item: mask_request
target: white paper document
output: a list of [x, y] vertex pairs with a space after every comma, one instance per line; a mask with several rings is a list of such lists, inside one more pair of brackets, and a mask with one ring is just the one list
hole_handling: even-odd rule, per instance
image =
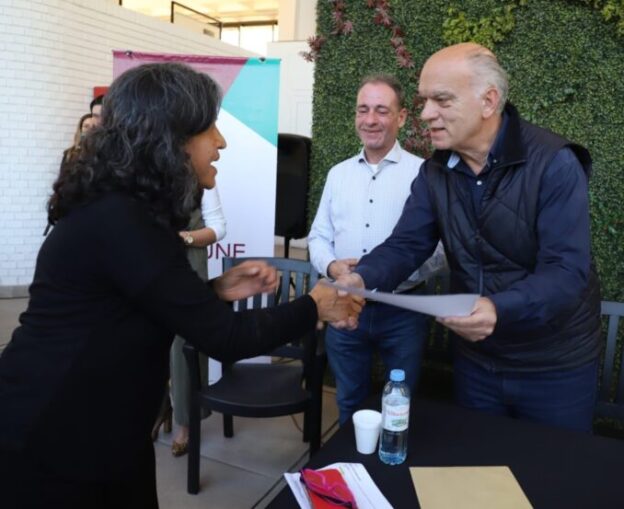
[[373, 291], [352, 287], [348, 287], [333, 283], [323, 280], [324, 283], [337, 289], [372, 300], [415, 311], [431, 315], [436, 317], [465, 316], [470, 315], [479, 296], [478, 294], [467, 294], [433, 295], [429, 296], [398, 294]]
[[[352, 493], [359, 509], [392, 509], [392, 507], [376, 485], [362, 464], [354, 463], [345, 463], [341, 462], [329, 465], [319, 470], [330, 469], [335, 469], [339, 470]], [[302, 509], [312, 509], [305, 487], [300, 481], [300, 473], [285, 473], [284, 476], [296, 499]]]

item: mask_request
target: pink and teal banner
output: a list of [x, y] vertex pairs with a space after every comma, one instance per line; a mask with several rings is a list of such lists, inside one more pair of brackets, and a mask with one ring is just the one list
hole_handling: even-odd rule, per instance
[[218, 244], [209, 247], [209, 273], [212, 278], [221, 273], [221, 261], [224, 256], [273, 256], [276, 176], [279, 79], [279, 59], [160, 54], [128, 51], [114, 51], [113, 68], [114, 78], [133, 67], [147, 63], [174, 62], [186, 63], [197, 71], [206, 73], [220, 85], [223, 93], [222, 105], [217, 124], [227, 142], [227, 148], [221, 152], [221, 158], [216, 165], [218, 170], [217, 182], [224, 212], [227, 220], [227, 235]]

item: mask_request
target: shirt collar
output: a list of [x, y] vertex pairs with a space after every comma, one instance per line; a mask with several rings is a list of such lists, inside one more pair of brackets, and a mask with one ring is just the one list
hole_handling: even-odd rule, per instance
[[[396, 163], [400, 162], [401, 158], [401, 147], [397, 139], [392, 149], [376, 164], [381, 165], [385, 161]], [[367, 160], [365, 155], [364, 148], [362, 148], [359, 155], [358, 160], [360, 162], [365, 162], [369, 164]]]
[[[501, 124], [498, 132], [488, 154], [487, 163], [489, 167], [500, 159], [500, 155], [508, 124], [508, 114], [503, 111]], [[456, 152], [452, 151], [448, 159], [446, 166], [450, 169], [454, 169], [461, 160], [461, 157]]]

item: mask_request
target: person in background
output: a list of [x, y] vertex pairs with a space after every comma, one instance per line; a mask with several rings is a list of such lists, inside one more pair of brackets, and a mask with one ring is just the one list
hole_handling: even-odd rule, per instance
[[95, 123], [92, 114], [89, 113], [82, 116], [79, 121], [75, 132], [72, 145], [63, 152], [61, 167], [66, 164], [71, 162], [76, 159], [80, 151], [81, 144], [86, 135], [95, 125]]
[[[334, 279], [351, 272], [360, 257], [369, 252], [389, 235], [400, 216], [412, 182], [418, 174], [422, 159], [402, 149], [396, 138], [407, 118], [402, 87], [395, 77], [387, 75], [371, 75], [362, 80], [357, 95], [355, 117], [355, 128], [363, 146], [360, 153], [334, 166], [328, 174], [320, 203], [308, 237], [311, 262], [320, 273]], [[424, 342], [429, 328], [429, 319], [424, 315], [378, 302], [368, 302], [360, 317], [358, 329], [352, 330], [341, 330], [330, 325], [326, 330], [325, 343], [329, 363], [335, 376], [340, 425], [345, 424], [369, 393], [373, 353], [378, 351], [388, 372], [392, 369], [404, 369], [409, 387], [414, 390], [418, 378]], [[407, 291], [418, 292], [415, 281], [402, 286]]]
[[95, 126], [99, 126], [102, 122], [102, 106], [105, 95], [101, 94], [103, 95], [99, 95], [92, 100], [90, 104], [90, 111], [93, 117], [94, 123]]
[[454, 375], [456, 398], [461, 405], [495, 414], [506, 415], [587, 432], [591, 431], [597, 391], [598, 362], [601, 351], [600, 330], [600, 288], [591, 257], [588, 182], [592, 162], [587, 150], [550, 131], [524, 121], [507, 99], [509, 85], [506, 73], [490, 50], [474, 43], [464, 43], [441, 49], [427, 60], [420, 75], [419, 94], [425, 101], [421, 116], [428, 125], [435, 154], [426, 161], [412, 186], [411, 193], [393, 234], [359, 262], [354, 272], [343, 277], [342, 283], [388, 291], [428, 257], [441, 237], [449, 263], [452, 292], [480, 294], [471, 315], [437, 319], [460, 337], [456, 344]]
[[188, 225], [192, 211], [198, 208], [202, 189], [215, 187], [215, 162], [227, 144], [215, 124], [221, 100], [219, 87], [210, 77], [181, 64], [147, 64], [127, 71], [115, 80], [103, 104], [102, 126], [97, 136], [87, 136], [75, 170], [58, 176], [48, 206], [49, 222], [56, 225], [40, 247], [28, 306], [0, 358], [0, 505], [14, 509], [44, 507], [115, 509], [158, 507], [153, 444], [150, 435], [167, 384], [170, 347], [176, 333], [213, 358], [227, 362], [264, 353], [316, 327], [318, 320], [348, 320], [355, 325], [362, 301], [338, 296], [332, 288], [318, 283], [309, 294], [274, 308], [234, 312], [229, 302], [276, 289], [277, 271], [261, 261], [245, 262], [206, 284], [190, 268], [180, 231]]
[[[223, 239], [226, 233], [226, 221], [222, 208], [217, 188], [204, 190], [201, 207], [193, 212], [187, 229], [180, 232], [185, 244], [190, 265], [202, 280], [208, 281], [207, 258], [207, 246]], [[172, 443], [172, 454], [177, 457], [186, 454], [188, 449], [189, 421], [188, 395], [190, 390], [190, 376], [186, 358], [183, 353], [183, 347], [185, 340], [180, 336], [176, 336], [172, 344], [170, 364], [171, 384], [171, 396], [174, 421], [178, 426], [176, 435]], [[208, 384], [208, 358], [203, 354], [199, 354], [199, 363], [202, 383]]]

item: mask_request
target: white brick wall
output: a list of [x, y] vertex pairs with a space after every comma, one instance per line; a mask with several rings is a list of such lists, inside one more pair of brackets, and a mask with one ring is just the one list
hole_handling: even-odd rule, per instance
[[63, 150], [71, 144], [74, 131], [80, 115], [87, 113], [93, 86], [108, 85], [112, 79], [112, 49], [189, 54], [242, 56], [251, 54], [216, 40], [123, 8], [115, 0], [0, 0], [0, 296], [15, 293], [15, 289], [32, 282], [36, 256], [43, 239], [42, 234], [46, 224], [45, 205], [58, 170]]

